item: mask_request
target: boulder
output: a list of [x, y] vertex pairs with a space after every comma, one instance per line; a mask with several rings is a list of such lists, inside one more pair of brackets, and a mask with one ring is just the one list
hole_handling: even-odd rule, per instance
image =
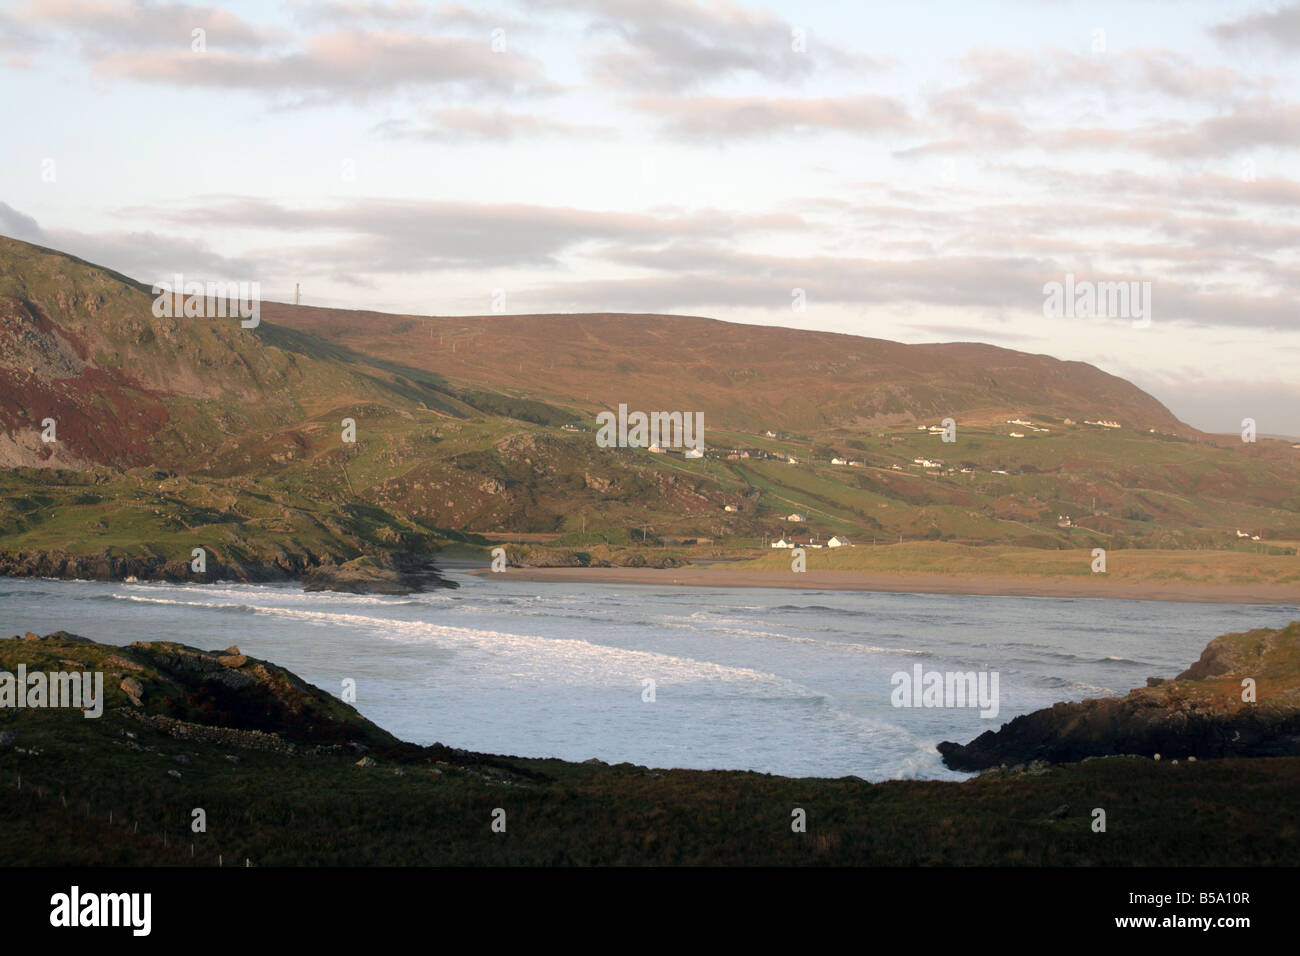
[[120, 684], [120, 688], [127, 696], [134, 706], [141, 706], [143, 701], [144, 688], [142, 682], [133, 677], [124, 677]]

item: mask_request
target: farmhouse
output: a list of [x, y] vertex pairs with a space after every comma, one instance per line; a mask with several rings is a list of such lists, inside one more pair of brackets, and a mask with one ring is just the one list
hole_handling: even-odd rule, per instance
[[801, 523], [805, 522], [807, 520], [805, 516], [799, 513], [792, 513], [787, 516], [785, 520], [790, 522]]
[[783, 538], [771, 543], [770, 547], [776, 549], [791, 549], [797, 546], [794, 543]]
[[827, 543], [829, 548], [849, 547], [853, 546], [851, 541], [847, 538], [842, 536], [837, 535], [831, 537]]

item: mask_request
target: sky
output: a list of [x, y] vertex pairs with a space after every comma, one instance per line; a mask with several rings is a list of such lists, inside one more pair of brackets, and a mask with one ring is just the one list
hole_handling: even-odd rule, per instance
[[[485, 4], [351, 0], [202, 4], [109, 0], [0, 0], [0, 234], [57, 248], [152, 284], [180, 273], [188, 279], [259, 282], [265, 299], [325, 306], [435, 315], [558, 312], [668, 312], [915, 342], [976, 341], [1093, 364], [1146, 388], [1192, 426], [1232, 433], [1250, 416], [1262, 434], [1300, 435], [1300, 164], [1300, 3], [1131, 1], [1113, 2], [738, 3], [701, 0], [524, 0]], [[1150, 315], [1045, 310], [1047, 284], [1150, 283]]]

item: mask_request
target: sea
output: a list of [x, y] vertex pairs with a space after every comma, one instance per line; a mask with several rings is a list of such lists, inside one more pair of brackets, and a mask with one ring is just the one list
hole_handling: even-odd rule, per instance
[[[212, 584], [116, 583], [0, 578], [0, 635], [64, 630], [110, 644], [169, 639], [211, 651], [236, 645], [246, 654], [281, 665], [338, 697], [351, 680], [361, 714], [404, 740], [502, 754], [675, 768], [746, 770], [789, 776], [960, 779], [968, 775], [945, 769], [935, 748], [943, 740], [965, 742], [1022, 714], [1062, 701], [1120, 695], [1154, 677], [1171, 678], [1194, 662], [1210, 639], [1224, 633], [1284, 625], [1300, 616], [1296, 606], [741, 588], [697, 588], [520, 581], [505, 573], [478, 576], [451, 570], [461, 588], [397, 597], [305, 592], [298, 584]], [[925, 707], [923, 698], [902, 693], [900, 675], [914, 676], [976, 673], [997, 677], [997, 715], [953, 697]]]

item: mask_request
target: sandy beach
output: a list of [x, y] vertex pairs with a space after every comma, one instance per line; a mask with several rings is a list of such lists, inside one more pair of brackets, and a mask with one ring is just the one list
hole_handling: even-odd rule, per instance
[[[1023, 577], [980, 575], [891, 574], [822, 570], [792, 573], [728, 569], [724, 567], [689, 567], [670, 569], [632, 568], [513, 568], [501, 573], [513, 579], [541, 582], [583, 582], [627, 585], [736, 588], [742, 586], [821, 590], [857, 590], [882, 592], [1095, 598], [1216, 603], [1265, 604], [1300, 604], [1300, 589], [1290, 585], [1144, 581], [1133, 583], [1107, 578]], [[480, 568], [473, 574], [491, 574], [488, 570]]]

